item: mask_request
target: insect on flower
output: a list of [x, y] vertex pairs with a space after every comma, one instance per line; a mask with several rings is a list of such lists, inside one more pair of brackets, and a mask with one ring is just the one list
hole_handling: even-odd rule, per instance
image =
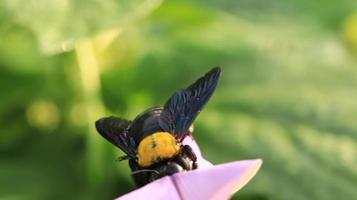
[[173, 94], [163, 107], [154, 107], [147, 110], [140, 114], [132, 121], [112, 116], [100, 119], [96, 123], [96, 128], [99, 133], [110, 142], [120, 148], [126, 155], [120, 158], [120, 160], [128, 160], [132, 173], [133, 178], [137, 186], [140, 187], [162, 177], [179, 172], [193, 170], [199, 167], [197, 163], [197, 158], [192, 148], [188, 145], [183, 145], [182, 142], [185, 137], [192, 134], [192, 124], [195, 119], [212, 95], [217, 85], [221, 72], [220, 67], [215, 67], [188, 87]]

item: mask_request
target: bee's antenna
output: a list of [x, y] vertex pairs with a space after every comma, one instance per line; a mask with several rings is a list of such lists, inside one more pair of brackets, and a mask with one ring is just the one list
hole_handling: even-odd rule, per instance
[[132, 175], [143, 172], [153, 172], [159, 175], [160, 173], [156, 170], [142, 169], [144, 170], [138, 170], [131, 173]]

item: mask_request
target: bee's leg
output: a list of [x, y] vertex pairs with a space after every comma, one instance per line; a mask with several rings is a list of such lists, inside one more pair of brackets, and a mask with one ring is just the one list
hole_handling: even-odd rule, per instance
[[127, 155], [123, 155], [125, 156], [121, 156], [116, 159], [116, 161], [120, 161], [118, 162], [129, 159], [131, 158]]
[[179, 154], [179, 155], [175, 157], [173, 161], [177, 163], [179, 165], [185, 170], [192, 170], [192, 164], [193, 162], [184, 154]]
[[198, 168], [198, 164], [195, 160], [195, 162], [193, 162], [192, 169], [197, 169]]
[[184, 145], [182, 150], [184, 154], [188, 157], [193, 161], [192, 168], [193, 169], [197, 169], [198, 167], [197, 161], [197, 157], [192, 148], [188, 145]]

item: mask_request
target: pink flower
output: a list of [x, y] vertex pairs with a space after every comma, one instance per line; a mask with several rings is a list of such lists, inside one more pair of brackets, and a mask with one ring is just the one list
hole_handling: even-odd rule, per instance
[[199, 147], [191, 137], [186, 137], [183, 142], [183, 143], [191, 146], [197, 156], [199, 168], [195, 170], [181, 173], [177, 173], [171, 176], [166, 176], [147, 185], [118, 198], [116, 200], [124, 200], [141, 199], [152, 200], [165, 199], [176, 200], [183, 199], [188, 200], [192, 199], [194, 200], [227, 199], [249, 182], [255, 175], [259, 169], [262, 163], [262, 159], [238, 161], [217, 165], [213, 165], [202, 157]]

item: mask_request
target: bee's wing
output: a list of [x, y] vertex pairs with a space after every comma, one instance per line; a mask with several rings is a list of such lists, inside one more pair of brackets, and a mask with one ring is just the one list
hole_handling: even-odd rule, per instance
[[221, 73], [221, 69], [219, 67], [215, 67], [194, 83], [184, 90], [179, 91], [174, 94], [166, 103], [164, 107], [164, 111], [161, 116], [159, 121], [161, 128], [165, 130], [175, 134], [181, 141], [188, 132], [189, 127], [212, 95], [215, 89], [219, 79]]
[[136, 145], [134, 139], [127, 134], [126, 130], [129, 125], [130, 125], [130, 121], [116, 117], [111, 116], [111, 117], [102, 118], [97, 121], [96, 121], [95, 125], [98, 132], [105, 138], [110, 142], [118, 147], [124, 152], [127, 154], [128, 158], [135, 158], [136, 154]]

